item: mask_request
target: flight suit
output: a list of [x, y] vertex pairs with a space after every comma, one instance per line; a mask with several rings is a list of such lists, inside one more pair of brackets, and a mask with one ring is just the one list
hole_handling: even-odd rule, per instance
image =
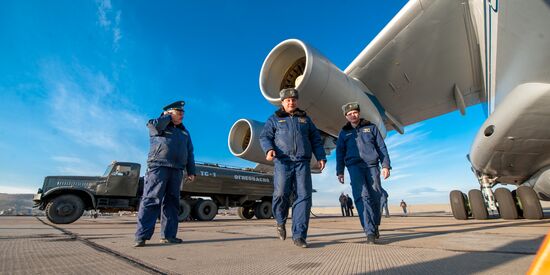
[[137, 230], [135, 236], [136, 240], [150, 240], [154, 232], [155, 222], [161, 210], [161, 238], [166, 239], [176, 238], [178, 226], [178, 214], [180, 194], [180, 187], [183, 177], [184, 170], [186, 170], [188, 175], [195, 175], [195, 166], [193, 149], [190, 134], [182, 124], [176, 126], [171, 121], [171, 115], [164, 115], [158, 118], [150, 120], [147, 125], [150, 136], [150, 149], [147, 162], [148, 166], [145, 178], [144, 191], [139, 208]]
[[362, 226], [367, 235], [375, 235], [381, 222], [380, 203], [381, 192], [380, 173], [379, 165], [385, 168], [391, 169], [389, 156], [383, 138], [375, 125], [366, 120], [361, 119], [357, 127], [353, 128], [351, 123], [347, 123], [340, 132], [338, 137], [336, 150], [337, 168], [337, 175], [344, 175], [344, 165], [350, 174], [352, 191], [359, 218]]
[[267, 120], [260, 136], [260, 141], [264, 154], [273, 149], [276, 153], [274, 161], [274, 175], [273, 214], [278, 224], [285, 224], [288, 214], [291, 194], [295, 193], [295, 200], [292, 206], [293, 220], [292, 232], [294, 240], [307, 238], [307, 233], [312, 202], [312, 185], [310, 165], [310, 161], [313, 153], [318, 161], [327, 159], [326, 158], [320, 135], [317, 129], [305, 112], [297, 109], [292, 116], [280, 108]]

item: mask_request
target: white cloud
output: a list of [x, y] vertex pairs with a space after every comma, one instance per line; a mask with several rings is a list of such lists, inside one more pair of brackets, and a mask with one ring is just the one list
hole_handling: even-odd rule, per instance
[[[44, 85], [46, 89], [48, 99], [47, 104], [50, 109], [48, 118], [51, 126], [63, 135], [60, 139], [78, 143], [82, 146], [96, 149], [112, 158], [122, 157], [126, 160], [133, 161], [142, 159], [146, 154], [143, 149], [135, 144], [135, 136], [147, 137], [145, 125], [147, 119], [143, 116], [127, 110], [118, 96], [118, 92], [115, 85], [101, 72], [93, 72], [80, 66], [73, 66], [76, 68], [67, 68], [55, 62], [43, 63], [42, 69]], [[55, 156], [55, 161], [66, 162], [76, 160], [69, 157]]]
[[121, 10], [113, 10], [112, 4], [110, 0], [99, 0], [96, 1], [98, 8], [97, 7], [98, 20], [98, 24], [102, 27], [107, 31], [110, 32], [113, 38], [112, 40], [113, 46], [113, 50], [117, 51], [119, 47], [119, 42], [122, 37], [120, 26], [121, 20]]

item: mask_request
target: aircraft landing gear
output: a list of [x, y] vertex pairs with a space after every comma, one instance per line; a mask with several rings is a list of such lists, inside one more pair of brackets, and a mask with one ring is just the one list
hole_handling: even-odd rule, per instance
[[523, 212], [523, 217], [527, 219], [531, 219], [538, 220], [543, 218], [543, 214], [539, 199], [537, 195], [534, 190], [530, 187], [526, 186], [520, 186], [516, 191], [518, 201]]
[[455, 219], [462, 220], [467, 220], [469, 216], [469, 209], [467, 201], [467, 198], [465, 194], [458, 190], [453, 190], [450, 194], [450, 200], [452, 212]]
[[543, 213], [538, 196], [532, 188], [528, 186], [521, 186], [512, 192], [506, 188], [497, 188], [493, 194], [492, 188], [497, 184], [495, 179], [486, 176], [479, 177], [481, 190], [474, 189], [469, 191], [467, 195], [458, 190], [453, 190], [450, 194], [450, 202], [453, 215], [457, 220], [467, 220], [470, 216], [477, 220], [484, 220], [488, 218], [492, 215], [496, 216], [500, 215], [501, 219], [512, 220], [522, 217], [526, 219], [543, 219]]

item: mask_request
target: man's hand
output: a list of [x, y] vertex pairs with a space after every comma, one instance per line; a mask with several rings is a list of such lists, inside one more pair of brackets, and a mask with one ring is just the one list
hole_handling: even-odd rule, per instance
[[270, 150], [267, 152], [266, 159], [266, 160], [270, 161], [274, 161], [273, 160], [275, 156], [276, 155], [274, 150]]
[[344, 175], [337, 175], [338, 179], [341, 184], [344, 184]]
[[385, 179], [389, 178], [390, 174], [390, 172], [389, 168], [382, 168], [382, 169], [381, 173], [384, 180], [387, 180]]
[[322, 172], [326, 165], [326, 161], [325, 160], [322, 160], [318, 161], [318, 163], [320, 172]]
[[193, 182], [195, 179], [195, 175], [189, 175], [186, 177], [186, 181], [189, 182]]

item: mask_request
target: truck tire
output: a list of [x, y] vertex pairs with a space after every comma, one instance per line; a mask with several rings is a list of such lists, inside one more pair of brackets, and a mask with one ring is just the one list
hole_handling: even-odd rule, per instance
[[71, 194], [66, 194], [54, 198], [48, 202], [45, 209], [46, 215], [49, 221], [56, 224], [68, 224], [72, 223], [77, 220], [81, 217], [84, 211], [84, 203], [81, 198], [75, 195]]
[[256, 217], [259, 219], [267, 219], [271, 218], [272, 214], [272, 206], [271, 202], [267, 201], [262, 201], [256, 205], [255, 212]]
[[208, 221], [213, 220], [217, 213], [218, 208], [216, 204], [211, 200], [204, 200], [197, 202], [197, 203], [194, 208], [194, 216], [197, 220], [202, 221]]
[[237, 212], [238, 216], [242, 219], [251, 219], [254, 217], [255, 213], [255, 209], [252, 207], [238, 207]]
[[189, 203], [185, 200], [184, 199], [180, 199], [178, 215], [178, 221], [181, 222], [186, 221], [189, 217], [191, 213], [191, 207]]

